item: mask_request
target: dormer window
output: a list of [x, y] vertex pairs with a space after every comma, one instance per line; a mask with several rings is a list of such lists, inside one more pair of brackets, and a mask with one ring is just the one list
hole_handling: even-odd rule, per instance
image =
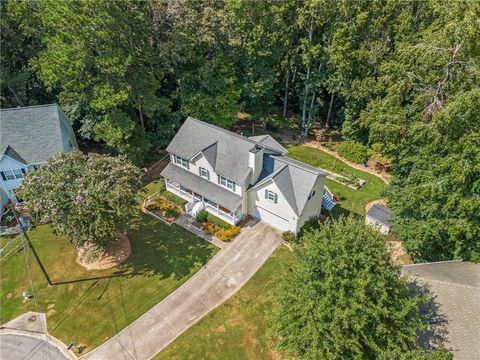
[[308, 197], [307, 201], [311, 200], [315, 195], [316, 194], [316, 190], [317, 189], [313, 188]]
[[203, 177], [207, 179], [210, 179], [209, 172], [209, 171], [202, 167], [200, 167], [199, 170], [199, 174], [202, 178]]
[[181, 157], [177, 155], [174, 155], [174, 161], [175, 163], [188, 169], [189, 169], [189, 162], [188, 160]]
[[278, 195], [274, 192], [270, 190], [266, 189], [265, 190], [265, 198], [270, 201], [274, 203], [277, 203], [278, 201]]
[[218, 184], [219, 184], [228, 188], [228, 189], [232, 189], [230, 190], [235, 191], [235, 182], [226, 178], [222, 176], [218, 175]]

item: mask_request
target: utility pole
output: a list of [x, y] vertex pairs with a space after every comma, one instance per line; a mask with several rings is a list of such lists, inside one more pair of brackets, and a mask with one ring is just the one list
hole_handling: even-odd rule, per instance
[[48, 283], [49, 285], [53, 285], [53, 283], [47, 273], [30, 240], [21, 222], [17, 212], [15, 209], [13, 204], [11, 204], [11, 208], [22, 233], [22, 234], [27, 241], [28, 244], [33, 253], [36, 260]]

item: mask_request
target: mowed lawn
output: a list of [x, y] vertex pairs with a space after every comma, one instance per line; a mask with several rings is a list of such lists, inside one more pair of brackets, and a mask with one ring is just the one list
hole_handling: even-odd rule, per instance
[[[39, 311], [46, 313], [49, 332], [67, 344], [73, 341], [80, 345], [86, 345], [84, 353], [99, 345], [119, 331], [164, 298], [188, 279], [216, 253], [217, 249], [205, 241], [176, 225], [169, 226], [134, 209], [128, 232], [132, 248], [132, 253], [128, 260], [117, 268], [101, 271], [87, 271], [75, 263], [76, 252], [73, 246], [64, 238], [53, 235], [50, 225], [37, 226], [28, 233], [41, 260], [55, 285], [49, 287], [31, 252], [28, 250], [28, 260], [35, 289], [35, 297]], [[0, 321], [3, 323], [27, 311], [36, 311], [34, 298], [25, 302], [22, 297], [23, 290], [32, 293], [23, 251], [10, 256], [1, 262], [0, 291], [1, 306]], [[10, 238], [1, 238], [0, 245], [5, 244]], [[154, 185], [150, 185], [149, 193], [156, 191]]]
[[357, 169], [351, 167], [340, 160], [321, 150], [305, 146], [289, 144], [285, 146], [288, 150], [288, 156], [318, 168], [332, 171], [341, 174], [351, 174], [361, 179], [366, 180], [366, 184], [358, 190], [353, 189], [329, 179], [327, 179], [327, 187], [335, 194], [341, 194], [343, 198], [334, 209], [333, 215], [337, 217], [342, 214], [347, 215], [351, 213], [363, 217], [365, 213], [365, 205], [370, 202], [381, 198], [386, 185], [382, 180], [375, 176]]
[[204, 359], [215, 360], [256, 359], [260, 360], [277, 358], [272, 341], [268, 334], [268, 315], [272, 308], [272, 293], [275, 286], [289, 267], [294, 264], [295, 259], [293, 253], [283, 247], [279, 247], [261, 268], [238, 293], [187, 330], [153, 359], [157, 360]]

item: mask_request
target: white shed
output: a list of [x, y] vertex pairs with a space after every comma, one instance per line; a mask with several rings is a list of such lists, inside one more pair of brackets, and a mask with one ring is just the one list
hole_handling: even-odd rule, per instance
[[365, 222], [366, 224], [372, 226], [382, 233], [384, 234], [388, 234], [390, 229], [390, 220], [393, 216], [393, 212], [389, 209], [383, 205], [379, 204], [374, 204], [367, 212]]

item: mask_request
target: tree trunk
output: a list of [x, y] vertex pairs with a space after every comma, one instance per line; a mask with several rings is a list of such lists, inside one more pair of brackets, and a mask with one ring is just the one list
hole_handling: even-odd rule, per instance
[[285, 118], [287, 114], [288, 102], [288, 96], [289, 86], [290, 68], [290, 60], [288, 57], [287, 64], [286, 76], [285, 85], [284, 106], [283, 109], [283, 115]]
[[332, 107], [334, 99], [335, 94], [334, 90], [331, 95], [331, 97], [328, 110], [326, 121], [326, 126], [328, 129], [329, 125], [329, 121], [331, 114]]
[[143, 116], [143, 111], [141, 106], [140, 103], [138, 107], [139, 111], [139, 115], [142, 129], [144, 136], [146, 132], [145, 129], [144, 121]]
[[[306, 118], [307, 104], [308, 100], [309, 86], [311, 68], [310, 65], [310, 59], [308, 59], [307, 67], [307, 71], [305, 81], [305, 87], [304, 100], [302, 114], [302, 119], [301, 124], [300, 135], [303, 136], [305, 132]], [[309, 44], [310, 45], [312, 44], [313, 34], [313, 17], [311, 17], [310, 26], [308, 34]]]
[[10, 92], [11, 92], [14, 97], [16, 101], [18, 106], [23, 106], [23, 103], [16, 93], [14, 89], [9, 85], [8, 84], [8, 88]]

